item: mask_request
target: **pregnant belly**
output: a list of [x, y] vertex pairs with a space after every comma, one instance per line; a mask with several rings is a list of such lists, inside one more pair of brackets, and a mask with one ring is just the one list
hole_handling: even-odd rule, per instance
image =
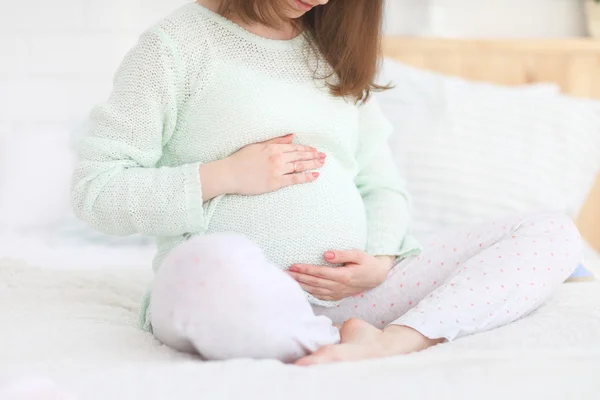
[[207, 233], [222, 233], [226, 232], [243, 234], [263, 249], [267, 257], [280, 268], [286, 268], [295, 263], [324, 264], [323, 253], [328, 250], [340, 250], [357, 248], [364, 249], [366, 245], [366, 218], [363, 201], [352, 180], [347, 178], [335, 179], [330, 173], [313, 183], [285, 188], [275, 192], [257, 196], [240, 196], [234, 195], [221, 197], [212, 208]]

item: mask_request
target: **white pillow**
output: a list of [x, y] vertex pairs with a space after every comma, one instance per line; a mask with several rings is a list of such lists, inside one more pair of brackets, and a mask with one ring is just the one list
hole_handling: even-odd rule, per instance
[[18, 135], [6, 135], [1, 138], [0, 153], [0, 230], [13, 231], [47, 226], [60, 220], [69, 206], [70, 177], [74, 166], [74, 158], [69, 149], [69, 134], [49, 130], [34, 133], [22, 132]]
[[389, 143], [414, 200], [414, 229], [417, 236], [427, 235], [440, 228], [478, 222], [512, 213], [544, 209], [561, 212], [573, 217], [577, 215], [590, 190], [600, 166], [600, 105], [595, 102], [569, 98], [558, 94], [555, 85], [514, 88], [465, 81], [419, 70], [386, 59], [380, 82], [392, 81], [397, 88], [377, 95], [383, 110], [396, 129]]

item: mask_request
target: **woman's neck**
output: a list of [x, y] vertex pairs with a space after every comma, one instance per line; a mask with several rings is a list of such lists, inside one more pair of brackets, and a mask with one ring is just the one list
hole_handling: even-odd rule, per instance
[[[271, 27], [260, 24], [250, 24], [244, 21], [236, 15], [225, 15], [226, 18], [239, 25], [253, 34], [274, 40], [289, 40], [294, 38], [302, 32], [302, 28], [295, 21], [290, 19], [282, 20], [278, 27]], [[219, 13], [220, 5], [220, 0], [196, 0], [197, 3], [216, 13]]]

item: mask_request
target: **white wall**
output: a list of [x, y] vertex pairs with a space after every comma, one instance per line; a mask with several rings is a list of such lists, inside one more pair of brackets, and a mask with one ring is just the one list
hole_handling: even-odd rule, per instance
[[[110, 90], [112, 76], [122, 57], [144, 28], [171, 10], [191, 0], [38, 0], [16, 1], [5, 1], [0, 17], [0, 134], [20, 135], [24, 133], [41, 134], [69, 131], [86, 117], [92, 106], [105, 98]], [[389, 0], [388, 33], [505, 36], [545, 36], [582, 34], [580, 0]]]
[[583, 0], [388, 0], [388, 33], [433, 36], [466, 37], [564, 37], [585, 35]]
[[112, 76], [124, 54], [135, 42], [140, 33], [153, 22], [188, 0], [30, 0], [6, 2], [0, 15], [0, 134], [20, 135], [24, 133], [41, 134], [64, 132], [71, 130], [85, 119], [92, 106], [105, 98], [110, 91]]

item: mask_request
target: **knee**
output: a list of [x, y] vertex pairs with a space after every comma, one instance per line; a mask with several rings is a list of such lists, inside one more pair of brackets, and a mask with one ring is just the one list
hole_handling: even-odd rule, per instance
[[531, 218], [529, 229], [532, 229], [534, 234], [538, 234], [545, 237], [549, 238], [550, 243], [553, 248], [562, 250], [568, 258], [579, 262], [583, 247], [582, 239], [579, 231], [573, 219], [564, 214], [558, 213], [548, 213]]
[[187, 266], [191, 269], [196, 270], [206, 268], [218, 269], [220, 270], [234, 268], [251, 263], [266, 262], [266, 259], [261, 249], [247, 238], [241, 235], [231, 234], [217, 234], [213, 235], [204, 235], [193, 238], [177, 246], [164, 260], [159, 271], [165, 270], [177, 266]]

